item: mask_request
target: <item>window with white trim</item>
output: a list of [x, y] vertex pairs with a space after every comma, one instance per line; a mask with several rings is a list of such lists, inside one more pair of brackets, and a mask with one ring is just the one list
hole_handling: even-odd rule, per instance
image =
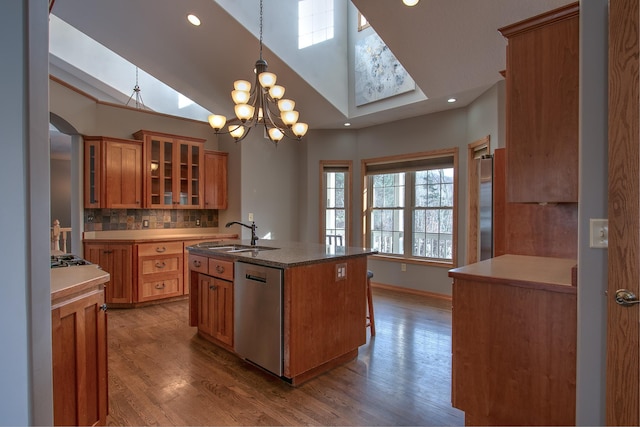
[[351, 175], [352, 161], [320, 161], [321, 181], [321, 187], [320, 192], [321, 196], [320, 241], [329, 245], [342, 246], [349, 246], [350, 226]]
[[455, 227], [457, 183], [456, 177], [457, 159], [457, 148], [430, 153], [422, 153], [411, 156], [399, 156], [388, 158], [364, 160], [364, 181], [366, 209], [365, 214], [366, 245], [376, 250], [382, 255], [401, 258], [409, 258], [421, 261], [454, 264], [456, 257], [456, 231]]

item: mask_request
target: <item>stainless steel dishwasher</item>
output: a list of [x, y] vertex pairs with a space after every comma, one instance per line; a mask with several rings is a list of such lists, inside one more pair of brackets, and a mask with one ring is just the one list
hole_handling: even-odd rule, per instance
[[234, 291], [234, 343], [235, 351], [243, 358], [281, 377], [283, 369], [283, 340], [282, 287], [283, 269], [262, 266], [236, 261], [235, 266]]

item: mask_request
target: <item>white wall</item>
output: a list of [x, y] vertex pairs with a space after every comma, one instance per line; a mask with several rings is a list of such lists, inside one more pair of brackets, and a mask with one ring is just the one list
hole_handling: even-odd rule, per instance
[[11, 425], [52, 424], [51, 357], [50, 270], [47, 260], [49, 256], [49, 145], [47, 84], [48, 44], [47, 24], [48, 6], [45, 0], [10, 0], [4, 2], [0, 16], [0, 50], [3, 54], [3, 65], [0, 69], [0, 85], [3, 96], [0, 101], [0, 127], [2, 134], [2, 155], [0, 159], [0, 193], [6, 198], [0, 213], [0, 223], [4, 242], [10, 242], [0, 259], [3, 279], [0, 289], [0, 339], [3, 347], [0, 353], [0, 415], [0, 424]]
[[131, 108], [121, 108], [97, 103], [92, 99], [80, 94], [73, 90], [52, 80], [50, 84], [50, 111], [67, 122], [79, 133], [83, 135], [100, 136], [107, 136], [126, 139], [133, 139], [132, 133], [142, 129], [166, 133], [206, 139], [205, 149], [218, 150], [218, 137], [208, 123], [158, 114], [151, 114]]

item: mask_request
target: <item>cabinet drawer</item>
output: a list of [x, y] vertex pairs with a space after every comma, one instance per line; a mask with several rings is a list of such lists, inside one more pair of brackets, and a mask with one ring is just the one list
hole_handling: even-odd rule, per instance
[[201, 273], [208, 274], [208, 258], [204, 256], [196, 255], [189, 255], [189, 263], [188, 268], [193, 271]]
[[141, 273], [144, 274], [174, 272], [180, 271], [180, 260], [183, 256], [177, 256], [158, 258], [143, 259], [140, 264], [141, 264]]
[[234, 275], [234, 266], [233, 262], [213, 258], [209, 258], [208, 267], [209, 275], [230, 281], [233, 281]]
[[144, 301], [168, 297], [182, 294], [179, 278], [170, 278], [151, 281], [146, 281], [139, 285], [138, 289], [139, 293], [138, 298], [139, 301]]
[[154, 255], [175, 254], [183, 254], [183, 246], [182, 242], [160, 242], [158, 243], [147, 243], [138, 245], [138, 256], [150, 256]]

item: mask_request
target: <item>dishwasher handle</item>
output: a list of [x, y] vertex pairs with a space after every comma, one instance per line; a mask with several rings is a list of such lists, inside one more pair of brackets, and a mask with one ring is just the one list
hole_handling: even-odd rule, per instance
[[260, 273], [254, 273], [250, 272], [245, 274], [245, 278], [248, 280], [257, 281], [257, 282], [266, 283], [267, 281], [266, 275], [257, 275]]

